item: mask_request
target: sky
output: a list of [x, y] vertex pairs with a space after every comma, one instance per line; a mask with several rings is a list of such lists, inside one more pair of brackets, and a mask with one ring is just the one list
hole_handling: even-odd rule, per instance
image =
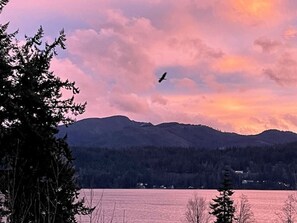
[[[124, 115], [135, 121], [150, 122], [154, 124], [165, 122], [175, 122], [207, 125], [219, 130], [244, 134], [256, 134], [268, 129], [287, 130], [297, 132], [297, 1], [292, 0], [119, 0], [11, 0], [0, 16], [0, 23], [10, 22], [9, 31], [19, 30], [18, 39], [23, 40], [25, 35], [32, 36], [42, 24], [45, 32], [45, 39], [50, 41], [57, 37], [61, 29], [65, 30], [67, 38], [65, 51], [59, 51], [59, 55], [52, 60], [51, 70], [63, 79], [74, 80], [81, 91], [76, 98], [77, 102], [87, 102], [86, 112], [76, 119], [92, 117], [106, 117], [114, 115]], [[168, 79], [158, 84], [158, 78], [166, 71]]]

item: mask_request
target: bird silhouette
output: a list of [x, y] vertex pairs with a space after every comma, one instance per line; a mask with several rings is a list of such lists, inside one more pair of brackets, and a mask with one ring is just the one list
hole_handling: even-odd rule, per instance
[[165, 78], [167, 74], [167, 72], [165, 72], [161, 77], [158, 82], [160, 83], [164, 80], [167, 80]]

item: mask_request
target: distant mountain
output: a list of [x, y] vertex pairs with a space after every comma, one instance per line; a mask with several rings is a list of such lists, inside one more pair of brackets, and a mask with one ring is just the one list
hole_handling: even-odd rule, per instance
[[268, 130], [256, 135], [241, 135], [234, 133], [221, 132], [207, 126], [199, 125], [182, 124], [173, 122], [156, 125], [149, 123], [133, 121], [124, 116], [113, 116], [105, 118], [91, 118], [78, 121], [68, 127], [64, 126], [59, 126], [59, 130], [58, 137], [64, 137], [67, 133], [67, 140], [70, 146], [85, 147], [121, 148], [150, 146], [159, 147], [185, 147], [205, 148], [210, 149], [230, 147], [234, 146], [241, 147], [252, 146], [271, 145], [287, 143], [297, 141], [297, 134], [288, 131]]

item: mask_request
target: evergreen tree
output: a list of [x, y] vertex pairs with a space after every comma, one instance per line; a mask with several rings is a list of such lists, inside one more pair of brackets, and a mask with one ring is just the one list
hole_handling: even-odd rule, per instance
[[0, 3], [0, 13], [2, 11], [3, 7], [7, 4], [9, 0], [1, 0]]
[[231, 185], [230, 174], [229, 172], [226, 168], [224, 171], [224, 175], [221, 187], [218, 189], [219, 195], [214, 200], [213, 198], [213, 203], [210, 204], [210, 209], [213, 210], [209, 213], [216, 217], [216, 219], [215, 223], [232, 223], [234, 219], [234, 215], [235, 209], [233, 205], [233, 201], [231, 197], [234, 193], [231, 189]]
[[[76, 104], [73, 97], [66, 99], [62, 98], [62, 89], [68, 90], [75, 94], [80, 93], [74, 82], [63, 81], [49, 70], [51, 60], [56, 54], [57, 46], [65, 50], [65, 33], [61, 31], [59, 37], [51, 43], [42, 44], [43, 32], [41, 27], [33, 37], [26, 37], [26, 42], [22, 45], [16, 41], [16, 33], [8, 34], [7, 30], [8, 24], [0, 25], [0, 149], [0, 194], [5, 196], [0, 198], [0, 214], [6, 216], [8, 222], [66, 222], [76, 222], [75, 215], [80, 214], [86, 214], [92, 210], [84, 207], [83, 200], [78, 200], [79, 190], [76, 180], [71, 152], [65, 140], [56, 138], [57, 128], [59, 123], [69, 124], [73, 123], [73, 117], [84, 112], [85, 104]], [[0, 0], [0, 12], [8, 0]]]

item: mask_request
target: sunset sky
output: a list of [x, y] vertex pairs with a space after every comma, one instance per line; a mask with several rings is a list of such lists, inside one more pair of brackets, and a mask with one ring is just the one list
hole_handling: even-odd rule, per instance
[[[115, 115], [126, 115], [132, 120], [156, 123], [165, 122], [177, 122], [208, 125], [216, 129], [244, 134], [255, 134], [267, 129], [275, 129], [297, 131], [297, 1], [293, 0], [81, 0], [10, 0], [0, 17], [1, 24], [10, 21], [10, 31], [19, 30], [18, 38], [22, 40], [25, 34], [32, 36], [41, 24], [45, 31], [45, 39], [51, 40], [58, 36], [59, 30], [64, 29], [67, 36], [67, 51], [60, 51], [59, 55], [52, 62], [52, 69], [56, 75], [75, 81], [82, 91], [76, 99], [81, 102], [87, 101], [87, 111], [77, 119], [89, 117], [103, 117]], [[166, 70], [168, 79], [158, 84], [158, 79]]]

